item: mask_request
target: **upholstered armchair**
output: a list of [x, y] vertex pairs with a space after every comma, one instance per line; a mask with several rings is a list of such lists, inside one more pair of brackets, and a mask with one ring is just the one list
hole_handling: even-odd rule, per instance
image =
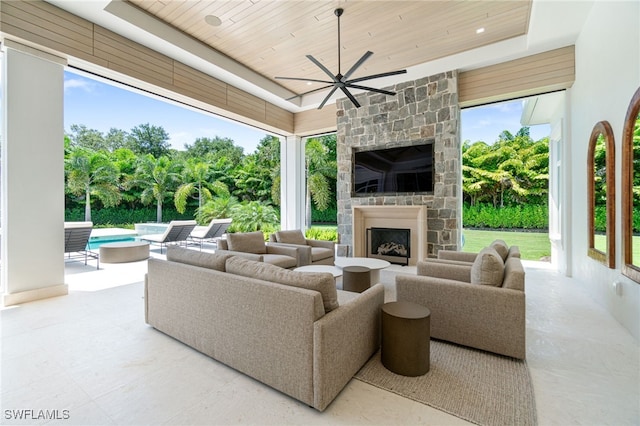
[[431, 337], [524, 360], [526, 356], [525, 328], [526, 324], [525, 281], [525, 273], [520, 259], [516, 257], [508, 257], [505, 263], [495, 249], [488, 247], [476, 255], [473, 262], [454, 261], [431, 259], [417, 262], [417, 275], [400, 274], [396, 276], [397, 301], [410, 301], [426, 307], [431, 310]]
[[279, 246], [265, 242], [262, 231], [242, 233], [233, 233], [227, 234], [226, 238], [218, 240], [218, 248], [215, 253], [224, 254], [230, 254], [244, 257], [256, 261], [268, 263], [288, 269], [296, 268], [303, 265], [300, 261], [300, 256], [298, 248], [291, 246]]
[[302, 265], [319, 264], [334, 265], [335, 253], [335, 243], [331, 241], [315, 240], [306, 238], [301, 230], [285, 230], [283, 231], [278, 231], [270, 236], [270, 244], [280, 246], [290, 246], [299, 248], [300, 260]]

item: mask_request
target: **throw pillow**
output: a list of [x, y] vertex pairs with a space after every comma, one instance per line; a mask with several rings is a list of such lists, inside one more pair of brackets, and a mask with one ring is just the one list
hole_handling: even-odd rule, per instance
[[229, 258], [226, 262], [226, 271], [237, 275], [264, 280], [290, 286], [313, 290], [319, 292], [322, 296], [325, 314], [338, 307], [338, 297], [334, 279], [332, 275], [328, 273], [317, 273], [297, 272], [281, 268], [277, 266], [261, 262], [256, 262], [236, 256]]
[[525, 272], [520, 259], [516, 258], [509, 258], [505, 263], [505, 275], [503, 285], [504, 288], [523, 291], [525, 290]]
[[507, 244], [503, 240], [497, 239], [491, 243], [490, 247], [494, 248], [502, 258], [503, 262], [506, 261], [509, 252], [509, 248]]
[[227, 235], [227, 244], [229, 250], [243, 252], [259, 254], [266, 254], [267, 252], [263, 231], [254, 231], [256, 232], [240, 233], [232, 233]]
[[504, 273], [504, 263], [500, 255], [491, 247], [486, 247], [480, 251], [472, 265], [471, 270], [471, 284], [487, 285], [500, 287], [503, 283]]
[[225, 268], [226, 260], [232, 255], [226, 254], [220, 254], [201, 252], [175, 246], [169, 246], [167, 249], [166, 261], [172, 261], [215, 270], [225, 272]]
[[283, 231], [277, 231], [276, 236], [277, 242], [282, 243], [304, 245], [306, 245], [306, 239], [304, 235], [301, 230], [287, 230]]

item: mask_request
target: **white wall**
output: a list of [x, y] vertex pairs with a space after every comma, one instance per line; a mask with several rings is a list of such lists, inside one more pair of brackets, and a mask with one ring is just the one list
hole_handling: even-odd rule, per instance
[[[621, 275], [622, 256], [621, 205], [621, 178], [622, 134], [625, 116], [631, 97], [640, 85], [640, 1], [604, 1], [595, 3], [576, 43], [576, 80], [570, 92], [572, 165], [570, 186], [572, 195], [572, 244], [573, 276], [584, 284], [585, 289], [595, 301], [607, 309], [636, 339], [640, 339], [640, 285]], [[608, 120], [613, 129], [616, 149], [616, 269], [610, 269], [587, 256], [587, 174], [586, 159], [590, 133], [597, 121]], [[623, 295], [618, 297], [612, 289], [613, 281], [620, 281], [623, 285]]]
[[67, 287], [64, 283], [64, 180], [63, 77], [64, 61], [20, 44], [5, 40], [5, 53], [3, 57], [3, 96], [2, 194], [2, 278], [5, 292], [3, 303], [9, 305], [41, 298], [67, 294]]

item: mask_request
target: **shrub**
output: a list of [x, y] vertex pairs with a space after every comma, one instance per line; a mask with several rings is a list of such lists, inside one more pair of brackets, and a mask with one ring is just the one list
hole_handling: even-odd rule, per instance
[[547, 205], [526, 205], [508, 206], [497, 208], [489, 204], [478, 204], [471, 206], [465, 203], [463, 206], [463, 226], [471, 228], [512, 229], [548, 229], [548, 209]]
[[322, 240], [331, 241], [337, 242], [338, 240], [337, 227], [312, 227], [307, 230], [305, 234], [308, 239]]
[[[92, 209], [91, 216], [95, 227], [106, 227], [106, 225], [123, 224], [130, 224], [152, 222], [156, 222], [156, 208], [147, 208], [131, 209], [112, 207], [113, 208]], [[183, 214], [178, 213], [174, 208], [163, 208], [163, 222], [168, 222], [172, 220], [185, 220], [193, 219], [195, 213], [193, 209], [187, 211]], [[70, 209], [65, 209], [65, 221], [84, 221], [84, 207]]]

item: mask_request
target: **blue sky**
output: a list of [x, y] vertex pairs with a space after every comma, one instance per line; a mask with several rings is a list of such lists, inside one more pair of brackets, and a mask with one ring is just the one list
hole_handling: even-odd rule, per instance
[[[229, 137], [248, 154], [254, 152], [259, 141], [266, 135], [264, 131], [156, 99], [70, 72], [65, 72], [65, 98], [64, 123], [65, 131], [69, 132], [72, 124], [84, 125], [88, 128], [97, 130], [106, 134], [112, 127], [127, 131], [138, 125], [146, 123], [163, 127], [170, 137], [170, 142], [173, 148], [183, 150], [185, 143], [192, 143], [199, 137]], [[504, 129], [515, 133], [520, 129], [521, 100], [481, 107], [462, 109], [461, 114], [462, 141], [469, 140], [473, 142], [481, 140], [492, 144]], [[549, 135], [549, 125], [531, 127], [531, 136], [535, 141]]]

